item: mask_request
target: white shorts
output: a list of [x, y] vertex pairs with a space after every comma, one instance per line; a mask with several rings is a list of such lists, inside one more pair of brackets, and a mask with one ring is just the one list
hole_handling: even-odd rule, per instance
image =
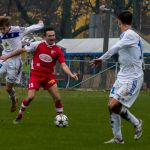
[[12, 83], [18, 83], [16, 84], [20, 83], [21, 76], [22, 72], [22, 62], [20, 58], [18, 59], [10, 59], [4, 62], [1, 62], [0, 65], [0, 76], [4, 74], [7, 76], [5, 77], [7, 82]]
[[138, 96], [143, 83], [143, 76], [137, 79], [133, 80], [122, 81], [116, 80], [110, 92], [109, 98], [110, 97], [112, 97], [120, 102], [120, 103], [129, 108], [129, 107], [133, 106], [132, 105], [135, 101], [137, 97]]

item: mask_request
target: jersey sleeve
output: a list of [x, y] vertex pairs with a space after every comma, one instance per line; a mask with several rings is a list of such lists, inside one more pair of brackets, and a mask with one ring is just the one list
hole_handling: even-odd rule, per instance
[[113, 46], [103, 55], [100, 57], [100, 59], [105, 60], [109, 59], [110, 57], [117, 53], [118, 53], [118, 51], [122, 49], [127, 47], [127, 48], [135, 45], [138, 41], [138, 39], [135, 35], [135, 34], [128, 32], [122, 37], [124, 38], [121, 39]]
[[23, 36], [29, 33], [42, 29], [44, 26], [44, 24], [42, 23], [37, 23], [39, 24], [35, 24], [28, 27], [20, 27], [20, 32], [21, 32]]
[[30, 43], [30, 45], [27, 45], [23, 48], [25, 48], [27, 52], [34, 52], [38, 46], [41, 42], [42, 41], [38, 41]]
[[61, 48], [58, 48], [58, 61], [60, 64], [65, 62], [65, 58]]

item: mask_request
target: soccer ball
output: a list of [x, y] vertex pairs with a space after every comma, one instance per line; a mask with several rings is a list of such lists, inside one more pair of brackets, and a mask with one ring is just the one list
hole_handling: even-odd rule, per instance
[[56, 116], [54, 120], [54, 124], [58, 127], [66, 127], [68, 124], [68, 117], [67, 116], [63, 114], [60, 114]]

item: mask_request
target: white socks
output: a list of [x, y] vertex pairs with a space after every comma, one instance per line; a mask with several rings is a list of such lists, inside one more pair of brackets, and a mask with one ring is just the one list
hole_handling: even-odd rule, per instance
[[135, 126], [137, 126], [139, 123], [139, 121], [127, 108], [123, 107], [122, 108], [120, 112], [121, 117], [126, 120], [130, 122]]
[[121, 126], [121, 120], [120, 115], [116, 114], [117, 113], [112, 113], [110, 116], [111, 125], [114, 136], [116, 138], [120, 140], [122, 140]]

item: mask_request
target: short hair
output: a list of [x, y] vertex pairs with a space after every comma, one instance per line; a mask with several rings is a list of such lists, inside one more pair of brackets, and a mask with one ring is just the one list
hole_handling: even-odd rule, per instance
[[9, 26], [10, 26], [10, 23], [11, 17], [7, 16], [0, 16], [0, 27]]
[[133, 16], [131, 12], [127, 10], [124, 10], [126, 11], [122, 11], [118, 16], [118, 19], [124, 24], [131, 25], [132, 24], [132, 20]]
[[46, 32], [49, 31], [54, 31], [55, 32], [54, 28], [50, 27], [45, 29], [44, 30], [44, 36], [46, 36]]

